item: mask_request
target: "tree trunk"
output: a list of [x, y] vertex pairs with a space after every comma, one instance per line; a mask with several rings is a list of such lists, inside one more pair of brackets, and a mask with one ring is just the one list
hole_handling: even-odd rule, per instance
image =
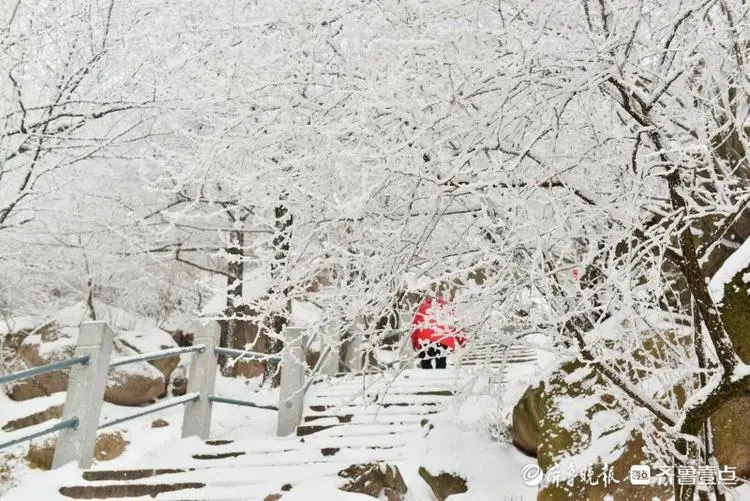
[[[276, 284], [270, 292], [270, 296], [279, 293], [288, 299], [291, 291], [290, 287], [282, 284], [286, 279], [283, 273], [286, 266], [290, 245], [293, 217], [289, 212], [287, 207], [282, 204], [274, 208], [275, 226], [276, 234], [273, 239], [274, 259], [271, 265], [271, 276]], [[288, 323], [291, 304], [287, 299], [285, 310], [273, 313], [270, 326], [276, 336], [269, 340], [269, 353], [280, 353], [284, 346], [281, 334]], [[266, 365], [266, 371], [264, 375], [264, 380], [270, 378], [274, 387], [280, 386], [281, 376], [279, 368], [279, 360], [271, 359]]]
[[[227, 294], [224, 314], [226, 318], [220, 322], [220, 346], [224, 347], [244, 350], [249, 345], [252, 351], [267, 352], [268, 343], [256, 324], [252, 319], [257, 317], [257, 312], [253, 311], [243, 300], [243, 277], [245, 269], [244, 240], [245, 234], [240, 231], [231, 231], [230, 236], [230, 245], [225, 249], [230, 258], [228, 266], [228, 271], [231, 276], [227, 278]], [[231, 377], [242, 375], [252, 375], [254, 371], [241, 369], [249, 364], [245, 362], [240, 362], [230, 365], [230, 358], [221, 355], [219, 362], [223, 376]]]

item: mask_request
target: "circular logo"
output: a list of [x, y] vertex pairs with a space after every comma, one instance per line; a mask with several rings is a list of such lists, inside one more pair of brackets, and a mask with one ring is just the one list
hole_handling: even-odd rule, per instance
[[542, 482], [543, 478], [543, 472], [541, 468], [536, 464], [528, 464], [523, 467], [521, 471], [522, 480], [526, 486], [538, 486]]

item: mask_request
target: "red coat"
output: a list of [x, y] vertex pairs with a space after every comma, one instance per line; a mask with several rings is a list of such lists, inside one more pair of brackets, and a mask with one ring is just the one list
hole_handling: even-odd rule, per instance
[[412, 346], [418, 352], [424, 344], [439, 344], [453, 351], [457, 348], [456, 343], [462, 346], [466, 340], [455, 327], [450, 325], [454, 312], [443, 297], [437, 297], [437, 306], [433, 309], [434, 300], [428, 297], [420, 306], [412, 321], [413, 329], [411, 335]]

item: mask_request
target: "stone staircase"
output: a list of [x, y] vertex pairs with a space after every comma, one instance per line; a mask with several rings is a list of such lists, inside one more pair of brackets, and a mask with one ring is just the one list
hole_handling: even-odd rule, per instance
[[491, 384], [500, 384], [506, 382], [513, 372], [517, 372], [522, 367], [534, 366], [537, 361], [537, 351], [521, 344], [505, 345], [495, 342], [485, 342], [469, 346], [460, 356], [459, 365], [464, 368], [489, 375]]
[[537, 354], [532, 348], [522, 345], [516, 344], [509, 346], [494, 342], [486, 342], [472, 346], [468, 346], [462, 355], [460, 364], [469, 366], [476, 365], [484, 365], [501, 366], [507, 364], [517, 364], [533, 362], [537, 360]]
[[507, 363], [498, 346], [486, 345], [467, 350], [459, 364], [444, 370], [406, 369], [397, 374], [342, 375], [312, 384], [306, 395], [302, 420], [294, 436], [248, 440], [185, 440], [180, 445], [180, 453], [150, 460], [137, 470], [84, 470], [80, 482], [59, 486], [44, 500], [97, 499], [131, 499], [144, 496], [158, 500], [229, 500], [258, 501], [278, 499], [273, 494], [282, 494], [302, 481], [324, 477], [333, 477], [351, 465], [380, 461], [393, 463], [405, 458], [415, 444], [428, 436], [432, 428], [430, 420], [466, 381], [489, 366], [493, 368], [492, 377], [499, 381], [512, 376], [510, 367], [534, 363], [534, 352], [522, 349], [509, 349]]

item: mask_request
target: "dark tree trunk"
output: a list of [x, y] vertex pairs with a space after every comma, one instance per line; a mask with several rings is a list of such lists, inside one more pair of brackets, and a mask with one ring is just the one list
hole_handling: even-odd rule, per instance
[[[274, 259], [271, 265], [271, 272], [272, 278], [276, 284], [270, 292], [271, 295], [280, 293], [288, 299], [291, 292], [290, 286], [284, 283], [286, 279], [284, 271], [287, 265], [287, 259], [289, 253], [293, 219], [286, 206], [282, 204], [274, 208], [275, 228], [275, 235], [272, 241], [274, 252]], [[284, 346], [281, 335], [289, 320], [290, 304], [287, 299], [285, 310], [274, 312], [269, 325], [275, 334], [269, 341], [269, 353], [280, 353]], [[270, 360], [267, 364], [264, 379], [271, 378], [273, 388], [280, 384], [279, 360]]]
[[[245, 257], [244, 253], [245, 235], [242, 231], [231, 231], [230, 236], [230, 243], [226, 250], [231, 259], [228, 265], [227, 292], [224, 314], [226, 318], [220, 322], [220, 346], [237, 349], [246, 349], [249, 345], [251, 350], [266, 353], [268, 346], [267, 339], [262, 333], [253, 319], [257, 318], [257, 312], [251, 309], [243, 300], [243, 277], [245, 269]], [[239, 375], [253, 375], [253, 371], [247, 368], [248, 362], [242, 361], [236, 363], [229, 367], [229, 358], [221, 355], [219, 362], [223, 375], [231, 377]]]

